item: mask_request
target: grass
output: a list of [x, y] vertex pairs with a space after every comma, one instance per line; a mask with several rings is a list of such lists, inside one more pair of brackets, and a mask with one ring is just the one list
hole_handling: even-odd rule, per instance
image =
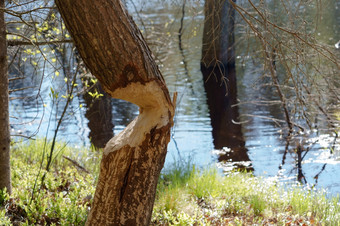
[[[323, 192], [307, 191], [298, 186], [285, 190], [275, 182], [255, 177], [248, 173], [234, 172], [226, 176], [222, 176], [213, 168], [201, 170], [190, 164], [176, 164], [171, 168], [164, 170], [159, 181], [152, 219], [152, 225], [340, 225], [340, 214], [339, 197], [328, 199]], [[49, 144], [45, 144], [44, 140], [38, 140], [27, 144], [21, 142], [12, 146], [12, 172], [13, 194], [9, 197], [5, 192], [0, 192], [0, 201], [4, 205], [0, 209], [0, 225], [84, 225], [95, 188], [100, 159], [100, 153], [83, 148], [74, 148], [61, 143], [57, 143], [57, 154], [50, 172], [46, 172], [40, 168], [42, 156], [46, 156]], [[41, 176], [46, 173], [45, 182], [41, 185]], [[77, 162], [76, 164], [61, 156], [65, 156]], [[84, 167], [89, 173], [80, 168], [77, 164]]]
[[285, 191], [282, 186], [274, 182], [255, 177], [248, 173], [235, 172], [223, 177], [214, 169], [200, 171], [193, 168], [185, 182], [180, 181], [168, 182], [165, 186], [161, 180], [154, 209], [153, 224], [174, 225], [206, 224], [215, 225], [249, 225], [253, 224], [260, 225], [340, 225], [340, 214], [339, 197], [330, 199], [327, 199], [325, 193], [312, 191], [306, 191], [302, 187], [298, 186]]
[[[63, 143], [58, 143], [55, 148], [56, 151], [52, 169], [48, 173], [44, 169], [47, 163], [46, 157], [52, 145], [41, 139], [28, 143], [20, 142], [12, 146], [11, 155], [12, 185], [13, 189], [11, 197], [7, 197], [6, 208], [1, 210], [0, 215], [0, 225], [7, 225], [9, 220], [15, 225], [49, 225], [53, 224], [64, 225], [84, 225], [88, 212], [91, 197], [94, 193], [100, 158], [98, 153], [82, 148], [75, 149]], [[76, 161], [81, 166], [87, 169], [91, 174], [86, 172], [70, 161], [64, 158], [63, 156]], [[42, 175], [46, 175], [43, 185], [41, 182]]]

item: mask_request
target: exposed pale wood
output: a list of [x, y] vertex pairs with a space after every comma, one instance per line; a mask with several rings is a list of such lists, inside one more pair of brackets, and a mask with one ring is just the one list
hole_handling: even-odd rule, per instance
[[174, 107], [162, 76], [140, 32], [131, 18], [118, 0], [55, 0], [59, 10], [83, 60], [93, 75], [97, 77], [105, 91], [113, 97], [123, 99], [136, 104], [140, 107], [140, 114], [134, 121], [129, 124], [125, 130], [109, 141], [105, 148], [101, 164], [101, 169], [94, 199], [86, 225], [148, 225], [150, 221], [155, 195], [158, 177], [164, 164], [168, 143], [170, 139], [170, 129], [173, 123]]

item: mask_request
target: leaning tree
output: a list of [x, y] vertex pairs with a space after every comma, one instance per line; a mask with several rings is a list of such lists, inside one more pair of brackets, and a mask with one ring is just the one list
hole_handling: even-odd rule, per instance
[[108, 225], [112, 224], [135, 225], [146, 225], [150, 222], [158, 178], [164, 163], [167, 150], [167, 145], [170, 139], [170, 129], [173, 123], [175, 100], [171, 101], [168, 90], [161, 74], [141, 33], [119, 0], [56, 0], [56, 4], [65, 23], [85, 64], [91, 72], [100, 82], [105, 91], [113, 97], [125, 100], [138, 105], [140, 114], [123, 131], [108, 142], [104, 150], [98, 183], [93, 202], [86, 225]]

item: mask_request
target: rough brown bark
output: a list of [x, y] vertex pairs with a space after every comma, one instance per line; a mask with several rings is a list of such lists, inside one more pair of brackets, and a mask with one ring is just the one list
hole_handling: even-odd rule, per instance
[[[234, 29], [235, 11], [232, 6], [229, 2], [229, 0], [206, 0], [205, 3], [204, 14], [205, 12], [205, 21], [204, 25], [203, 36], [202, 57], [201, 62], [206, 68], [218, 66], [222, 68], [227, 65], [235, 65], [234, 33]], [[233, 0], [234, 2], [237, 0]]]
[[124, 8], [119, 0], [55, 0], [59, 10], [84, 62], [91, 72], [100, 82], [102, 86], [112, 97], [126, 100], [138, 105], [141, 109], [138, 117], [128, 125], [126, 129], [109, 141], [104, 150], [99, 179], [90, 213], [86, 225], [148, 225], [150, 221], [155, 195], [158, 177], [163, 166], [167, 150], [167, 145], [170, 139], [170, 130], [174, 113], [174, 108], [162, 76], [140, 32], [133, 21]]
[[[0, 9], [0, 189], [7, 188], [8, 193], [11, 193], [11, 185], [10, 162], [10, 141], [9, 118], [9, 112], [8, 105], [9, 107], [8, 86], [7, 49], [6, 38], [6, 28], [4, 16], [4, 11]], [[5, 1], [1, 0], [0, 3], [0, 8], [4, 9]]]

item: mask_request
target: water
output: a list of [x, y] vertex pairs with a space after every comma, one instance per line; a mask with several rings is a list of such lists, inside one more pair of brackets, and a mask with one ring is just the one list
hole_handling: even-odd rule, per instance
[[[184, 52], [180, 51], [178, 41], [178, 31], [180, 26], [181, 10], [181, 2], [151, 1], [134, 1], [134, 5], [129, 0], [126, 5], [135, 18], [149, 43], [166, 81], [171, 93], [178, 92], [178, 101], [174, 125], [165, 166], [169, 167], [176, 161], [190, 161], [201, 167], [207, 167], [218, 163], [219, 156], [214, 149], [211, 121], [200, 65], [203, 27], [204, 21], [202, 2], [188, 2], [186, 9], [186, 16], [184, 20], [183, 46]], [[298, 174], [296, 164], [297, 154], [292, 147], [286, 154], [286, 141], [280, 127], [269, 118], [285, 119], [280, 105], [256, 105], [249, 102], [261, 99], [274, 99], [271, 91], [256, 89], [256, 85], [263, 69], [248, 56], [242, 55], [243, 51], [239, 49], [236, 68], [238, 100], [244, 104], [239, 105], [238, 112], [241, 117], [239, 121], [247, 121], [240, 126], [241, 137], [245, 144], [243, 148], [242, 159], [247, 160], [248, 167], [253, 169], [255, 175], [276, 178], [280, 180], [292, 182], [296, 180]], [[46, 47], [47, 56], [51, 58], [51, 63], [45, 63], [40, 54], [36, 54], [20, 65], [16, 62], [10, 71], [10, 77], [25, 75], [25, 79], [10, 82], [11, 89], [33, 86], [34, 88], [27, 89], [11, 93], [12, 100], [10, 108], [13, 137], [22, 136], [52, 137], [66, 101], [62, 96], [66, 90], [65, 75], [69, 80], [76, 71], [74, 53], [68, 43], [53, 63], [54, 54], [50, 52], [53, 47]], [[312, 142], [316, 142], [307, 153], [302, 163], [302, 172], [308, 184], [317, 188], [326, 187], [331, 194], [336, 194], [340, 192], [339, 146], [331, 153], [329, 147], [332, 146], [333, 138], [328, 133], [313, 133], [312, 138], [305, 136], [295, 140], [291, 146], [301, 143], [306, 150]], [[58, 133], [58, 139], [77, 146], [90, 146], [89, 109], [89, 105], [84, 99], [86, 94], [81, 92], [82, 82], [78, 80], [78, 87]], [[138, 108], [131, 104], [118, 100], [110, 100], [104, 104], [106, 108], [112, 109], [112, 115], [107, 117], [114, 126], [114, 134], [119, 133], [138, 113]], [[328, 26], [322, 27], [320, 36], [331, 44], [334, 39], [339, 38], [339, 15], [330, 21]], [[218, 165], [223, 169], [229, 169], [235, 162], [221, 161]], [[59, 98], [53, 98], [51, 94], [51, 84], [56, 91], [60, 92]], [[332, 7], [332, 12], [338, 10], [339, 5], [334, 2], [337, 7]], [[37, 67], [32, 65], [32, 61], [37, 62]], [[227, 156], [225, 152], [220, 156]], [[59, 76], [55, 73], [57, 69]], [[64, 59], [74, 59], [69, 61]]]

